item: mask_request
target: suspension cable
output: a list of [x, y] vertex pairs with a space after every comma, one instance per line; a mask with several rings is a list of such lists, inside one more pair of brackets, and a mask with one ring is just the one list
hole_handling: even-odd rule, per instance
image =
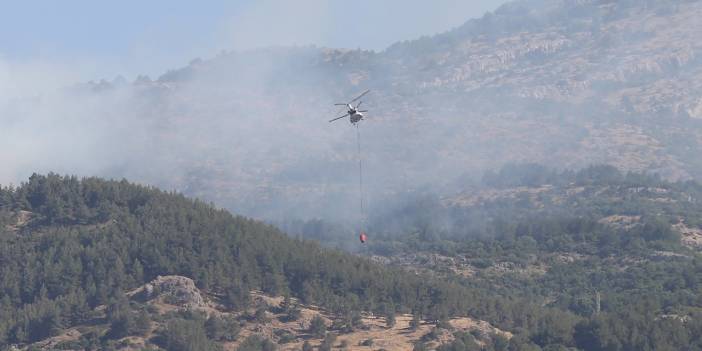
[[360, 129], [356, 123], [357, 135], [357, 154], [359, 165], [359, 196], [360, 200], [361, 220], [361, 231], [365, 225], [366, 215], [365, 217], [364, 198], [363, 175], [361, 145]]

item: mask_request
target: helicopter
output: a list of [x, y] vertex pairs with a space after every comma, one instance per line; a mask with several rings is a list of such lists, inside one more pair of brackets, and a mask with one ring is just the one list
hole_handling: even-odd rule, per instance
[[355, 107], [351, 104], [360, 99], [368, 93], [370, 92], [370, 90], [366, 90], [358, 96], [347, 103], [338, 103], [334, 106], [346, 106], [348, 109], [347, 113], [339, 117], [333, 119], [328, 122], [332, 122], [344, 118], [348, 116], [350, 117], [350, 122], [354, 125], [363, 119], [364, 117], [363, 113], [369, 111], [365, 110], [358, 110], [362, 103], [360, 100]]

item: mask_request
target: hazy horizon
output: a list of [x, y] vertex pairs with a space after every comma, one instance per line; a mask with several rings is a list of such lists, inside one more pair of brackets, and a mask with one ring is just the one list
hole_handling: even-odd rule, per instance
[[273, 46], [314, 45], [324, 47], [382, 50], [393, 43], [447, 31], [498, 7], [507, 1], [473, 1], [445, 0], [430, 2], [408, 2], [396, 0], [380, 2], [364, 0], [348, 4], [338, 0], [308, 0], [292, 3], [279, 0], [255, 1], [249, 0], [208, 2], [207, 6], [183, 1], [153, 1], [145, 3], [131, 0], [117, 4], [95, 3], [83, 0], [76, 0], [60, 3], [33, 1], [8, 3], [0, 18], [0, 80], [20, 85], [21, 78], [52, 72], [67, 84], [83, 81], [106, 79], [122, 76], [132, 79], [139, 75], [159, 76], [169, 70], [183, 67], [194, 58], [211, 58], [221, 51], [244, 50]]

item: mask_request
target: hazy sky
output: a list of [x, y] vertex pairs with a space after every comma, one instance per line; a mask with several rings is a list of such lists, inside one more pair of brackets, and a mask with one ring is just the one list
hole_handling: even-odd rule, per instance
[[156, 77], [168, 69], [182, 66], [195, 57], [208, 58], [222, 50], [243, 49], [268, 45], [315, 44], [319, 46], [357, 48], [381, 50], [394, 42], [446, 31], [501, 5], [506, 0], [359, 0], [353, 1], [331, 0], [211, 0], [204, 2], [176, 0], [128, 0], [116, 1], [70, 0], [55, 1], [51, 0], [0, 0], [0, 79], [26, 74], [41, 75], [42, 71], [71, 70], [66, 76], [81, 79], [111, 78], [121, 73], [129, 79], [142, 72]]

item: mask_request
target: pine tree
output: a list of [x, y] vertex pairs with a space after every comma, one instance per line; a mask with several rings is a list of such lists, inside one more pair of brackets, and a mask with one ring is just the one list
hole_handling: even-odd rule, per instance
[[386, 315], [386, 327], [389, 328], [393, 328], [396, 324], [396, 320], [395, 313], [393, 312]]
[[151, 319], [148, 313], [144, 310], [139, 312], [139, 313], [134, 323], [134, 332], [142, 336], [147, 334], [151, 329]]
[[411, 330], [416, 330], [420, 327], [421, 323], [421, 320], [418, 312], [414, 312], [412, 316], [412, 319], [409, 324]]
[[224, 321], [219, 317], [215, 315], [211, 315], [205, 323], [205, 328], [207, 335], [210, 339], [217, 340], [221, 340], [226, 330], [226, 326]]
[[210, 350], [214, 348], [214, 344], [208, 339], [202, 322], [197, 320], [181, 320], [177, 319], [169, 321], [164, 332], [164, 337], [167, 349], [170, 351], [189, 351]]
[[310, 334], [317, 338], [322, 338], [325, 334], [327, 329], [323, 318], [318, 315], [317, 315], [311, 320], [309, 330]]
[[110, 325], [110, 335], [115, 338], [120, 338], [128, 335], [134, 328], [134, 319], [131, 312], [127, 298], [123, 293], [119, 293], [107, 309], [107, 318]]
[[302, 347], [302, 351], [313, 351], [313, 348], [311, 344], [307, 340], [303, 343]]
[[134, 281], [138, 284], [142, 284], [144, 281], [144, 272], [143, 267], [141, 263], [138, 259], [134, 259], [132, 266], [133, 275]]

